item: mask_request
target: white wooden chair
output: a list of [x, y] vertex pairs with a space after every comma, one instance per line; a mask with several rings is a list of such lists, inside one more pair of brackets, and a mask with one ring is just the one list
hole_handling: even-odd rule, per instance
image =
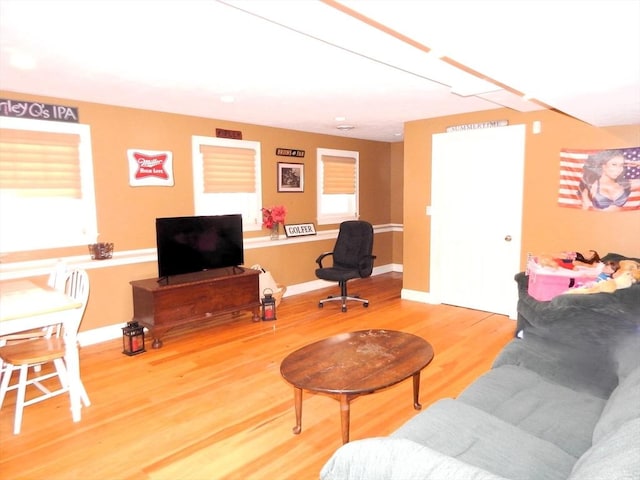
[[[61, 324], [56, 324], [40, 329], [31, 330], [10, 335], [0, 336], [0, 348], [8, 344], [12, 344], [41, 337], [50, 337], [54, 335], [59, 336], [60, 334]], [[56, 265], [49, 275], [47, 281], [48, 286], [60, 291], [64, 291], [67, 277], [67, 264], [62, 261], [58, 261]], [[6, 370], [3, 361], [0, 357], [0, 376]], [[38, 364], [33, 366], [35, 371], [41, 371], [41, 364]]]
[[[69, 272], [67, 264], [63, 261], [58, 261], [56, 265], [49, 275], [47, 285], [50, 287], [60, 291], [65, 291]], [[58, 324], [44, 328], [45, 336], [50, 337], [53, 335], [60, 336], [61, 326], [62, 325]]]
[[[14, 434], [20, 433], [24, 407], [69, 391], [69, 377], [64, 359], [66, 354], [65, 339], [70, 331], [74, 339], [86, 308], [89, 292], [89, 280], [86, 271], [79, 269], [73, 269], [66, 274], [65, 289], [66, 294], [82, 303], [80, 308], [69, 310], [70, 317], [66, 320], [62, 330], [62, 335], [43, 336], [25, 341], [0, 347], [0, 359], [4, 362], [5, 367], [0, 384], [0, 409], [8, 390], [17, 390], [14, 424]], [[30, 375], [30, 367], [44, 364], [52, 361], [56, 371], [45, 373], [41, 373], [34, 368]], [[90, 406], [90, 401], [81, 381], [79, 386], [82, 403], [86, 406]], [[34, 386], [41, 391], [38, 395], [26, 400], [26, 391], [28, 386]], [[45, 387], [44, 382], [57, 376], [61, 387], [53, 390], [51, 385]], [[18, 383], [10, 384], [11, 376], [15, 370], [19, 371]]]

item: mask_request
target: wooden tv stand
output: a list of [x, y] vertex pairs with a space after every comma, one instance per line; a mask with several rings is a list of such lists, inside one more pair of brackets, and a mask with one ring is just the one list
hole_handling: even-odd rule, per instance
[[259, 270], [235, 267], [174, 276], [161, 279], [153, 278], [129, 282], [132, 286], [134, 314], [133, 320], [148, 328], [153, 339], [152, 348], [160, 348], [163, 343], [161, 338], [169, 329], [224, 313], [233, 313], [243, 310], [252, 310], [254, 322], [259, 319], [260, 296], [259, 291]]

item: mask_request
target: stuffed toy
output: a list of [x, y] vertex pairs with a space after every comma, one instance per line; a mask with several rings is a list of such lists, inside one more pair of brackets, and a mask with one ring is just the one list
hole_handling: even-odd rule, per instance
[[579, 294], [602, 293], [612, 293], [619, 289], [627, 288], [636, 282], [634, 275], [632, 270], [623, 271], [618, 274], [619, 270], [614, 274], [615, 276], [605, 280], [595, 282], [576, 288], [566, 291], [567, 294]]
[[572, 270], [574, 267], [574, 259], [572, 254], [568, 253], [556, 254], [543, 254], [536, 257], [536, 262], [538, 265], [552, 269], [556, 269], [563, 268]]
[[640, 263], [633, 260], [620, 260], [612, 276], [614, 278], [621, 275], [625, 272], [630, 272], [635, 282], [640, 282]]

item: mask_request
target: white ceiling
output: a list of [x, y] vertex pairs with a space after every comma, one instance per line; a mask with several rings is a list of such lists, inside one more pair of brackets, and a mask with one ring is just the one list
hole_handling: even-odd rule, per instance
[[[0, 0], [0, 89], [11, 91], [176, 113], [371, 140], [401, 141], [405, 121], [505, 107], [527, 112], [551, 107], [596, 126], [640, 124], [640, 0], [325, 0]], [[219, 97], [232, 95], [236, 101], [224, 104]], [[337, 130], [338, 125], [354, 125], [353, 130]]]

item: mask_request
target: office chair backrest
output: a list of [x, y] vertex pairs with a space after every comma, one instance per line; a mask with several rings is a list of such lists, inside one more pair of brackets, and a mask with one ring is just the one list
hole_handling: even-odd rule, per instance
[[[370, 256], [373, 248], [373, 227], [369, 222], [363, 221], [344, 221], [340, 226], [338, 237], [335, 244], [333, 254], [333, 265], [338, 267], [351, 268], [359, 268], [365, 271], [370, 270], [368, 274], [370, 275], [373, 268], [373, 260]], [[360, 264], [366, 262], [363, 266]]]

